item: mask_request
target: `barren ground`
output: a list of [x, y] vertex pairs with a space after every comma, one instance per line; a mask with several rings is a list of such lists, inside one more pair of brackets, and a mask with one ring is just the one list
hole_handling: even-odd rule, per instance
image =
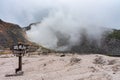
[[15, 70], [18, 66], [17, 64], [18, 60], [18, 58], [14, 56], [10, 55], [1, 55], [0, 58], [0, 80], [120, 80], [120, 58], [118, 57], [112, 57], [101, 55], [96, 54], [86, 55], [79, 55], [75, 54], [75, 55], [70, 54], [63, 57], [60, 57], [60, 55], [51, 54], [53, 55], [32, 55], [28, 57], [28, 56], [23, 57], [23, 68], [24, 74], [23, 76], [19, 76], [5, 77], [6, 74], [14, 74]]

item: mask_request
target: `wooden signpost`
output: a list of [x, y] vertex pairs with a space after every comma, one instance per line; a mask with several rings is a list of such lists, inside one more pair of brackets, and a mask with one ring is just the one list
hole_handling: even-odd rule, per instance
[[24, 56], [26, 52], [27, 48], [27, 45], [21, 44], [23, 43], [18, 43], [18, 44], [13, 46], [12, 49], [14, 55], [18, 57], [18, 67], [19, 68], [15, 69], [15, 74], [10, 74], [6, 75], [6, 77], [13, 76], [18, 76], [23, 75], [24, 72], [22, 70], [22, 56]]

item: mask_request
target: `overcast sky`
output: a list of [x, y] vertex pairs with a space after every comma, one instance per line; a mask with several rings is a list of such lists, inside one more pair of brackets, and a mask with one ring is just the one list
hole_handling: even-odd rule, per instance
[[103, 24], [103, 26], [107, 26], [109, 27], [116, 28], [120, 29], [120, 0], [0, 0], [0, 17], [2, 20], [18, 24], [22, 26], [26, 26], [30, 24], [31, 23], [35, 22], [39, 22], [45, 18], [46, 18], [50, 15], [56, 13], [58, 11], [60, 11], [66, 14], [67, 15], [71, 15], [76, 19], [77, 19], [76, 17], [80, 18], [81, 23], [82, 21], [94, 23]]

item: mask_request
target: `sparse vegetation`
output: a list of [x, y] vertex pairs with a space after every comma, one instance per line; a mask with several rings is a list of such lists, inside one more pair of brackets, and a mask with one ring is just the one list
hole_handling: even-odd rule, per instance
[[75, 57], [70, 59], [70, 64], [72, 65], [81, 61], [81, 59]]
[[9, 54], [11, 54], [11, 51], [0, 51], [0, 55]]
[[116, 59], [110, 60], [103, 59], [105, 58], [101, 56], [97, 56], [99, 57], [95, 58], [93, 63], [95, 64], [108, 65], [113, 65], [118, 61]]
[[0, 55], [7, 54], [4, 52], [0, 52]]
[[117, 62], [114, 58], [114, 60], [110, 60], [108, 61], [108, 65], [113, 65]]
[[104, 65], [106, 64], [106, 60], [103, 60], [105, 59], [101, 56], [100, 56], [96, 58], [95, 58], [93, 63], [95, 64], [99, 64]]
[[120, 41], [120, 30], [115, 30], [110, 34], [109, 33], [108, 38], [110, 38], [119, 39]]

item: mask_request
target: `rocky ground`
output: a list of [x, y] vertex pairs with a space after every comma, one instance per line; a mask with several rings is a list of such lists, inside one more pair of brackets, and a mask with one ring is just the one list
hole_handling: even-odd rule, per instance
[[84, 55], [72, 54], [68, 54], [65, 56], [62, 55], [60, 58], [60, 54], [52, 54], [50, 55], [32, 55], [28, 57], [28, 56], [23, 57], [23, 68], [24, 74], [23, 76], [19, 76], [5, 77], [6, 74], [14, 74], [15, 70], [16, 67], [17, 69], [17, 64], [18, 58], [12, 55], [1, 55], [0, 58], [0, 80], [119, 80], [120, 78], [120, 58], [118, 57], [111, 57], [102, 55], [94, 54]]

